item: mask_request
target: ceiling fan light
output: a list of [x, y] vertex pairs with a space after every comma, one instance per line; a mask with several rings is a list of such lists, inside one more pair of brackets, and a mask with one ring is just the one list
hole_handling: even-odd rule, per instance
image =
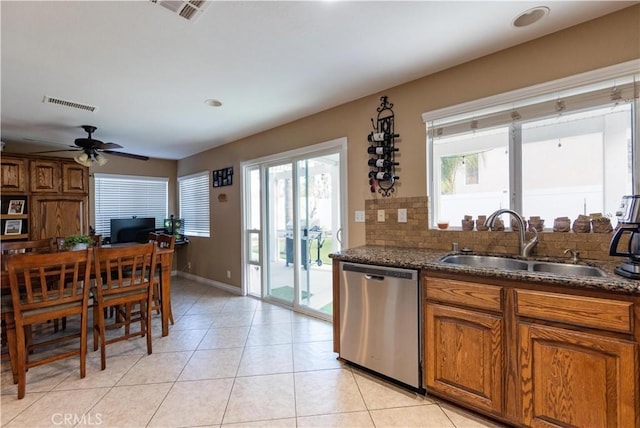
[[108, 161], [108, 160], [105, 156], [101, 154], [98, 154], [95, 156], [95, 160], [98, 165], [101, 166], [105, 165]]
[[78, 155], [73, 158], [75, 162], [83, 166], [89, 167], [92, 163], [87, 154], [83, 152], [79, 155]]

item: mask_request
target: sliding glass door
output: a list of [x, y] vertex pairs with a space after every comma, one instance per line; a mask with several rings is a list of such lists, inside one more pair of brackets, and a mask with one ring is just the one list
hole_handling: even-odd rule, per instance
[[266, 167], [266, 224], [267, 238], [266, 242], [267, 268], [266, 296], [282, 301], [288, 305], [292, 305], [294, 301], [295, 278], [294, 277], [295, 255], [293, 223], [294, 225], [293, 210], [293, 163], [285, 163]]
[[307, 308], [328, 315], [332, 315], [332, 278], [331, 261], [328, 257], [329, 252], [341, 250], [338, 239], [341, 232], [340, 170], [340, 157], [338, 152], [297, 161], [298, 204], [297, 209], [300, 222], [300, 268], [298, 303]]
[[[318, 149], [286, 154], [274, 159], [259, 160], [252, 164], [244, 166], [245, 182], [250, 184], [244, 186], [246, 251], [245, 256], [245, 287], [248, 293], [259, 297], [328, 319], [332, 313], [332, 267], [328, 254], [341, 250], [344, 199], [343, 188], [345, 141], [340, 140], [341, 144], [334, 143], [329, 147], [324, 146]], [[257, 209], [261, 213], [259, 225], [255, 221]], [[261, 282], [260, 292], [256, 284], [259, 275]], [[260, 186], [260, 195], [255, 189]]]

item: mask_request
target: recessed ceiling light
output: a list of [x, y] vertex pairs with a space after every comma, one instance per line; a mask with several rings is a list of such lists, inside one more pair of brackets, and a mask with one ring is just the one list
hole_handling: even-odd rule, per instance
[[512, 25], [519, 28], [528, 26], [533, 24], [539, 21], [545, 16], [549, 14], [550, 8], [543, 6], [532, 8], [520, 14], [513, 20]]
[[222, 106], [222, 102], [216, 99], [208, 99], [204, 101], [205, 105], [212, 107], [218, 107]]

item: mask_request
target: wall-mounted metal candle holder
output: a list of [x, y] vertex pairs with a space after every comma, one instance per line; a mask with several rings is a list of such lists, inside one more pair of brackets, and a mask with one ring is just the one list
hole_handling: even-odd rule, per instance
[[395, 182], [400, 178], [396, 175], [396, 167], [400, 164], [395, 161], [395, 155], [398, 150], [395, 146], [396, 138], [399, 138], [399, 134], [396, 134], [394, 128], [394, 114], [392, 109], [393, 104], [389, 103], [387, 96], [381, 96], [381, 104], [377, 109], [378, 114], [376, 120], [371, 119], [373, 130], [366, 138], [370, 144], [366, 151], [373, 156], [368, 160], [368, 164], [371, 169], [369, 173], [369, 179], [370, 189], [372, 193], [378, 192], [384, 197], [389, 197], [394, 191]]

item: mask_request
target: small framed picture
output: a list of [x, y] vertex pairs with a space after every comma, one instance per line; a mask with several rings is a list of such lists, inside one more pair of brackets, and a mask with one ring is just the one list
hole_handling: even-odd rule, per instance
[[6, 220], [4, 234], [7, 235], [17, 235], [21, 234], [22, 224], [22, 220], [13, 220], [9, 219], [11, 220]]
[[8, 210], [8, 214], [23, 214], [24, 210], [25, 200], [10, 200]]

